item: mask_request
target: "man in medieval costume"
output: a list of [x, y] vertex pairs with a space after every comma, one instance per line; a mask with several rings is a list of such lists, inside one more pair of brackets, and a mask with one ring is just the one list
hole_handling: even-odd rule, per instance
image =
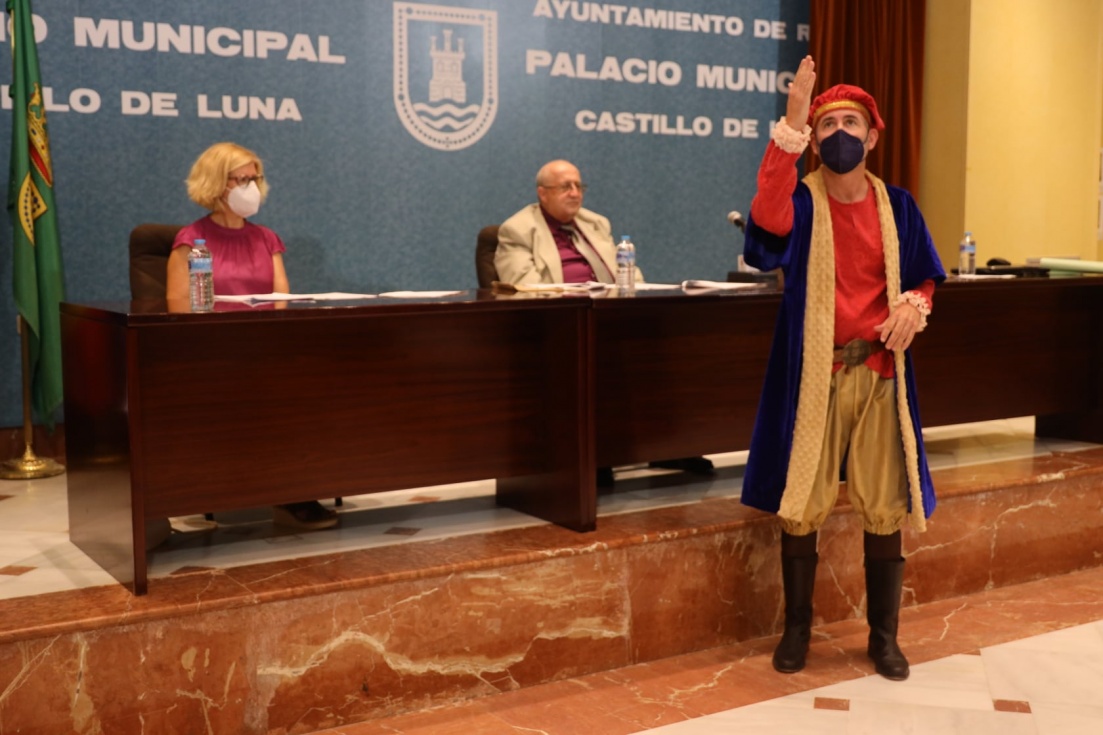
[[[761, 166], [746, 235], [745, 260], [761, 270], [783, 269], [784, 293], [746, 470], [742, 502], [780, 516], [786, 627], [772, 659], [775, 669], [787, 674], [803, 669], [811, 634], [813, 592], [817, 561], [817, 533], [836, 503], [841, 475], [845, 474], [847, 494], [863, 525], [869, 652], [878, 673], [892, 680], [906, 680], [910, 667], [896, 640], [904, 570], [900, 530], [906, 522], [921, 531], [936, 504], [922, 440], [909, 347], [930, 314], [934, 287], [946, 277], [919, 209], [909, 192], [886, 184], [866, 170], [866, 157], [885, 127], [873, 98], [858, 86], [838, 85], [811, 99], [815, 76], [813, 59], [803, 59], [790, 87], [786, 115], [774, 128]], [[809, 144], [824, 164], [798, 183], [796, 164]]]

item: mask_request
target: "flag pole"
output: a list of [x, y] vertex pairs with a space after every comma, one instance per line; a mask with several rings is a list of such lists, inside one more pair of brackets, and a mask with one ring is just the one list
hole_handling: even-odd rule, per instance
[[25, 451], [22, 458], [0, 463], [0, 479], [35, 479], [60, 474], [65, 469], [53, 460], [37, 458], [33, 450], [32, 412], [36, 412], [51, 425], [54, 412], [63, 402], [59, 306], [64, 297], [64, 285], [53, 188], [54, 180], [46, 118], [46, 107], [40, 75], [31, 0], [6, 0], [13, 68], [12, 81], [8, 90], [12, 104], [12, 140], [7, 208], [12, 217], [13, 282], [12, 295], [20, 317], [17, 324], [21, 339], [24, 434]]
[[23, 480], [38, 479], [55, 476], [64, 472], [66, 468], [51, 458], [38, 458], [33, 451], [33, 437], [30, 360], [29, 327], [21, 316], [17, 319], [21, 338], [23, 405], [23, 425], [25, 449], [22, 458], [12, 459], [0, 464], [0, 479], [11, 480]]

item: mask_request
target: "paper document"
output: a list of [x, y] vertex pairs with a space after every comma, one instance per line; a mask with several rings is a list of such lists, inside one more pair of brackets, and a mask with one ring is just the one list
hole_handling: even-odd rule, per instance
[[671, 290], [680, 288], [680, 285], [676, 284], [663, 284], [655, 283], [637, 282], [635, 285], [635, 291], [656, 290]]
[[1016, 278], [1015, 274], [965, 274], [963, 275], [958, 275], [958, 279], [963, 280], [976, 280], [999, 279], [1007, 279]]
[[746, 282], [723, 282], [695, 279], [682, 281], [681, 288], [685, 291], [728, 290], [733, 290], [761, 288], [767, 284], [762, 283]]
[[530, 292], [554, 292], [585, 293], [613, 288], [613, 284], [608, 284], [596, 282], [576, 283], [555, 283], [547, 284], [543, 283], [529, 284], [509, 284], [501, 282], [495, 282], [495, 288], [503, 291]]
[[266, 294], [234, 295], [215, 295], [215, 301], [221, 301], [243, 303], [255, 303], [289, 301], [316, 301], [368, 299], [376, 297], [370, 294], [361, 294], [334, 292], [327, 293], [305, 294], [270, 293]]
[[[554, 283], [548, 284], [544, 283], [530, 284], [508, 284], [496, 281], [494, 287], [500, 291], [570, 293], [593, 293], [616, 289], [616, 284], [589, 281], [582, 283]], [[680, 285], [637, 282], [635, 286], [635, 291], [658, 290], [667, 290], [678, 289]]]
[[461, 289], [455, 291], [395, 291], [382, 293], [378, 295], [384, 298], [436, 298], [464, 293]]

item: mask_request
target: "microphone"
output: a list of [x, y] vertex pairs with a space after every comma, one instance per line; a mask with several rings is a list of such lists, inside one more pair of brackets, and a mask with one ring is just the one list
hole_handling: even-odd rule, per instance
[[727, 214], [727, 220], [741, 231], [745, 231], [746, 222], [740, 212], [733, 210]]

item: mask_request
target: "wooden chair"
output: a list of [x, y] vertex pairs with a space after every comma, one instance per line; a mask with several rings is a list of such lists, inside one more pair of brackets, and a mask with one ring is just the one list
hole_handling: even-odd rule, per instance
[[167, 275], [167, 264], [174, 240], [182, 225], [147, 223], [136, 226], [131, 232], [129, 240], [129, 275], [131, 295], [132, 300], [161, 300], [165, 298]]

